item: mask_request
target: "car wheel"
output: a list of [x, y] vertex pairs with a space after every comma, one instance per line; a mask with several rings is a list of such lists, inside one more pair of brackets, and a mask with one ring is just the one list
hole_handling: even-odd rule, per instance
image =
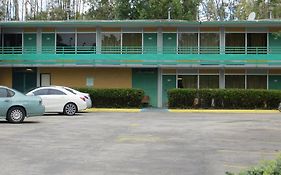
[[6, 118], [8, 122], [13, 123], [19, 123], [23, 122], [23, 121], [25, 117], [25, 112], [23, 108], [21, 107], [14, 107], [10, 108], [7, 114], [7, 118]]
[[75, 104], [73, 103], [67, 103], [64, 107], [64, 114], [70, 116], [75, 115], [76, 111], [77, 113], [77, 108]]

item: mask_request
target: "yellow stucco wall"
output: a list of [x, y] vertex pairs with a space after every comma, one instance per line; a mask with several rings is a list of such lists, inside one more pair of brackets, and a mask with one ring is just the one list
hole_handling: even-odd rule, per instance
[[11, 88], [12, 86], [12, 69], [10, 68], [0, 68], [0, 85], [6, 86]]
[[42, 73], [50, 73], [51, 75], [51, 84], [54, 85], [62, 85], [72, 87], [85, 87], [86, 85], [86, 78], [89, 77], [93, 77], [94, 79], [94, 87], [97, 88], [131, 88], [132, 86], [132, 73], [131, 69], [127, 68], [39, 68], [39, 72]]

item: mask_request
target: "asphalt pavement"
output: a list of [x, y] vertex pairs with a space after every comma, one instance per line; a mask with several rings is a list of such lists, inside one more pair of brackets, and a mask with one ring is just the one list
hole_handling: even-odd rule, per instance
[[3, 120], [0, 121], [0, 174], [7, 175], [48, 175], [150, 175], [222, 175], [227, 171], [236, 172], [256, 164], [263, 160], [274, 159], [281, 150], [281, 113], [263, 114], [191, 113], [174, 113], [166, 111], [147, 111], [145, 112], [130, 112], [108, 113], [104, 112], [86, 113], [81, 113], [73, 117], [51, 114], [41, 117], [27, 118], [23, 124], [10, 124]]

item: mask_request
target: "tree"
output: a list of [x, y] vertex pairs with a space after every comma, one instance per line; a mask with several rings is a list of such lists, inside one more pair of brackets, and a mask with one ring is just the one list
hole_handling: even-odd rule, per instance
[[271, 17], [277, 19], [281, 17], [281, 4], [280, 0], [241, 0], [239, 3], [237, 10], [238, 9], [239, 9], [236, 14], [236, 17], [241, 20], [245, 20], [251, 12], [255, 12], [256, 14], [256, 19], [268, 19]]
[[114, 19], [115, 17], [114, 8], [114, 4], [113, 0], [99, 0], [97, 3], [97, 0], [89, 0], [88, 4], [90, 7], [90, 8], [86, 14], [87, 15], [85, 15], [87, 19]]
[[[235, 19], [235, 16], [239, 1], [240, 0], [203, 0], [200, 4], [202, 11], [200, 15], [202, 20], [213, 21], [220, 21], [231, 20]], [[244, 0], [246, 1], [248, 0]]]

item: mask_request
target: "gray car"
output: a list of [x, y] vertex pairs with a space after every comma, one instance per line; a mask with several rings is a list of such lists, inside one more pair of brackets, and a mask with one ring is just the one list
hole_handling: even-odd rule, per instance
[[21, 123], [26, 118], [24, 117], [38, 116], [43, 115], [45, 111], [45, 107], [42, 104], [42, 100], [40, 97], [36, 96], [27, 96], [13, 89], [4, 86], [0, 86], [0, 118], [5, 118], [8, 122], [15, 123]]

